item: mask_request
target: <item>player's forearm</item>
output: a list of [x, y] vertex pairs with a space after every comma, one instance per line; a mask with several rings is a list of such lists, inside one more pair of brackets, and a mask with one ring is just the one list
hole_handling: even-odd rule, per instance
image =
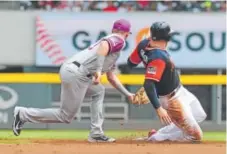
[[146, 79], [144, 83], [144, 88], [149, 99], [155, 109], [157, 109], [161, 106], [158, 99], [156, 91], [154, 82], [152, 80]]
[[113, 72], [108, 72], [107, 74], [107, 78], [111, 85], [115, 88], [120, 92], [126, 96], [130, 96], [130, 92], [125, 88], [117, 77]]

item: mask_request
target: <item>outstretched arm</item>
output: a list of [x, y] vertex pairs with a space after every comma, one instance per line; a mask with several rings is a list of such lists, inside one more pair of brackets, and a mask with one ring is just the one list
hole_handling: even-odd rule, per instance
[[149, 79], [145, 79], [144, 86], [143, 84], [146, 93], [150, 101], [155, 109], [157, 109], [161, 106], [158, 99], [155, 87], [155, 85], [154, 81], [153, 81]]
[[114, 72], [111, 71], [106, 73], [107, 77], [108, 80], [113, 87], [114, 87], [120, 92], [129, 98], [130, 101], [132, 101], [134, 94], [130, 93], [122, 84], [118, 78], [114, 73]]
[[167, 113], [167, 111], [161, 107], [161, 106], [158, 99], [155, 87], [155, 83], [154, 83], [155, 81], [150, 80], [152, 79], [146, 79], [144, 83], [144, 88], [147, 95], [150, 101], [155, 109], [160, 120], [163, 124], [169, 125], [171, 122], [171, 120]]
[[171, 120], [167, 113], [167, 111], [163, 108], [161, 106], [158, 99], [158, 95], [156, 91], [155, 83], [160, 81], [161, 78], [165, 68], [165, 63], [164, 61], [160, 59], [156, 59], [148, 63], [148, 65], [146, 69], [145, 79], [144, 86], [145, 91], [149, 99], [153, 106], [156, 110], [157, 114], [158, 115], [160, 120], [163, 124], [167, 124], [167, 125], [171, 123]]

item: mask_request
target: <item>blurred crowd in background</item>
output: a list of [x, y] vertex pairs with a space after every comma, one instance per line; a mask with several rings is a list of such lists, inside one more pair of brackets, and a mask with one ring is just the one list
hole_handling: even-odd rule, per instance
[[200, 1], [172, 1], [168, 0], [162, 1], [148, 1], [144, 0], [128, 1], [124, 0], [110, 1], [68, 1], [60, 0], [56, 1], [52, 0], [38, 1], [31, 1], [26, 0], [22, 1], [0, 1], [0, 7], [4, 2], [4, 5], [9, 7], [2, 7], [10, 9], [31, 10], [36, 10], [59, 11], [72, 11], [76, 12], [87, 11], [94, 11], [115, 12], [119, 12], [142, 11], [155, 11], [159, 12], [174, 11], [180, 11], [201, 12], [211, 12], [209, 11], [215, 12], [226, 11], [226, 1], [216, 1], [212, 0]]

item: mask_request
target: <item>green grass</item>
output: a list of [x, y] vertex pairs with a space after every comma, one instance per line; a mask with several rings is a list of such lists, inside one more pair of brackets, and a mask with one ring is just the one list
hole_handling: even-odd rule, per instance
[[[19, 137], [15, 137], [12, 132], [11, 130], [0, 130], [0, 139], [11, 139], [9, 140], [16, 139], [86, 139], [89, 133], [88, 131], [84, 130], [23, 130], [23, 131]], [[125, 138], [129, 137], [132, 138], [136, 137], [145, 136], [147, 135], [147, 131], [142, 131], [122, 130], [118, 130], [116, 131], [105, 131], [106, 135], [117, 138]], [[225, 141], [226, 139], [226, 132], [205, 132], [204, 135], [204, 140], [211, 141]]]

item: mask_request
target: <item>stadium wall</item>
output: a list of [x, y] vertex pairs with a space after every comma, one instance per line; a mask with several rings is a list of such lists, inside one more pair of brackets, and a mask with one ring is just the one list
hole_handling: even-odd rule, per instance
[[[47, 52], [45, 48], [39, 48], [39, 46], [44, 46], [44, 44], [55, 44], [62, 50], [62, 56], [67, 57], [79, 51], [110, 31], [111, 23], [119, 17], [114, 13], [100, 13], [96, 12], [76, 13], [58, 13], [35, 12], [5, 11], [1, 11], [0, 14], [1, 20], [0, 41], [4, 42], [0, 47], [0, 65], [15, 65], [30, 66], [34, 65], [41, 66], [58, 66], [62, 63], [54, 64], [53, 61], [53, 54], [49, 55], [52, 51]], [[169, 48], [174, 61], [175, 61], [178, 68], [225, 68], [226, 33], [225, 30], [226, 25], [224, 13], [198, 13], [194, 14], [190, 13], [165, 13], [145, 12], [135, 13], [129, 13], [119, 14], [119, 16], [127, 18], [132, 22], [133, 32], [132, 36], [128, 39], [127, 44], [118, 63], [123, 65], [126, 61], [124, 57], [128, 56], [131, 51], [135, 46], [137, 42], [148, 35], [147, 27], [158, 18], [158, 20], [164, 20], [170, 23], [174, 30], [180, 32], [180, 35], [175, 37], [170, 43]], [[37, 33], [44, 30], [48, 31], [44, 35], [51, 35], [50, 39], [39, 45]], [[62, 28], [59, 23], [63, 23], [65, 21], [66, 28]], [[103, 27], [98, 26], [100, 22], [103, 22]], [[195, 22], [197, 26], [190, 26]], [[214, 20], [216, 24], [211, 24]], [[139, 18], [141, 22], [137, 22]], [[40, 19], [41, 21], [36, 21]]]

